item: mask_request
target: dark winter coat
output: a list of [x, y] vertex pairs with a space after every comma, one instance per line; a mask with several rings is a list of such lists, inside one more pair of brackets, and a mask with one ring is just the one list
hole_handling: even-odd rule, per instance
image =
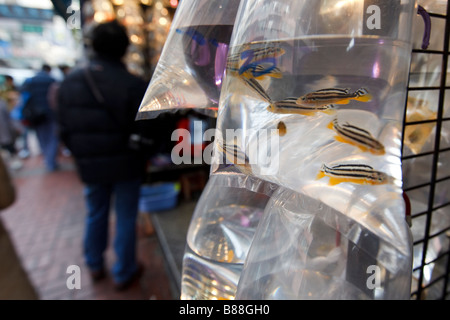
[[58, 93], [58, 119], [60, 126], [61, 138], [74, 156], [81, 179], [84, 183], [105, 183], [121, 181], [139, 177], [143, 177], [145, 166], [145, 157], [139, 153], [130, 149], [128, 141], [130, 133], [136, 122], [135, 118], [141, 101], [145, 92], [147, 85], [143, 80], [129, 73], [121, 62], [112, 60], [94, 59], [89, 65], [93, 79], [105, 100], [104, 104], [97, 102], [86, 80], [82, 69], [76, 69], [69, 73], [60, 86]]

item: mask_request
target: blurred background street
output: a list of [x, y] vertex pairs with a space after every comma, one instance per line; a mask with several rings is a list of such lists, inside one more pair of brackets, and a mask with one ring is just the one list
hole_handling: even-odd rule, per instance
[[[30, 135], [30, 156], [22, 161], [21, 169], [11, 170], [18, 195], [17, 202], [1, 213], [0, 217], [9, 231], [24, 266], [41, 299], [72, 300], [122, 300], [173, 299], [160, 245], [148, 219], [148, 213], [141, 213], [138, 225], [138, 258], [144, 267], [144, 272], [140, 280], [135, 282], [129, 289], [119, 292], [114, 289], [111, 276], [97, 283], [93, 283], [85, 266], [82, 251], [82, 242], [84, 226], [85, 210], [81, 184], [74, 170], [72, 157], [60, 154], [59, 159], [61, 165], [58, 171], [48, 173], [43, 165], [35, 137]], [[80, 266], [81, 273], [81, 289], [68, 289], [66, 282], [70, 275], [66, 269], [72, 265]], [[115, 257], [110, 246], [107, 252], [107, 261], [109, 270]], [[111, 221], [111, 232], [113, 232], [114, 221]]]
[[[185, 234], [195, 202], [191, 195], [198, 196], [204, 186], [207, 167], [202, 167], [201, 183], [195, 183], [196, 179], [191, 177], [191, 169], [169, 166], [169, 170], [153, 168], [152, 177], [159, 180], [184, 181], [181, 194], [188, 203], [186, 207], [180, 206], [158, 217], [140, 211], [138, 222], [138, 258], [145, 268], [142, 277], [127, 290], [122, 292], [115, 291], [111, 276], [97, 283], [93, 283], [84, 262], [82, 246], [86, 213], [82, 185], [75, 170], [73, 159], [68, 151], [61, 145], [57, 161], [59, 167], [54, 171], [46, 169], [34, 128], [29, 128], [26, 133], [20, 124], [14, 143], [2, 145], [1, 154], [10, 170], [18, 196], [16, 202], [10, 207], [0, 212], [0, 216], [13, 241], [22, 263], [41, 299], [177, 299], [179, 295], [179, 286], [181, 262], [185, 244]], [[94, 24], [116, 19], [126, 26], [130, 44], [123, 61], [130, 72], [146, 81], [150, 80], [169, 31], [179, 0], [0, 0], [0, 90], [7, 109], [16, 122], [21, 122], [12, 115], [21, 106], [19, 93], [24, 81], [35, 75], [45, 65], [51, 67], [50, 75], [59, 83], [64, 79], [66, 72], [83, 65], [87, 60], [85, 32]], [[70, 275], [67, 268], [74, 265], [79, 266], [81, 271], [81, 289], [68, 289], [66, 281]], [[166, 128], [168, 135], [181, 124], [189, 123], [188, 115], [181, 115], [181, 120]], [[115, 256], [110, 244], [107, 253], [107, 266], [110, 270]], [[113, 239], [114, 223], [112, 218], [110, 229], [110, 240]], [[161, 166], [167, 165], [166, 154], [160, 162]], [[172, 141], [168, 141], [168, 150], [172, 149]]]

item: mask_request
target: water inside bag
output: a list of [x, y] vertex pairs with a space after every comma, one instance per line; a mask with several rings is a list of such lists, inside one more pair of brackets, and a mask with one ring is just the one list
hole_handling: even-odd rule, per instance
[[[363, 199], [368, 197], [363, 210], [370, 210], [379, 196], [391, 192], [401, 194], [400, 140], [401, 134], [401, 121], [405, 101], [404, 80], [408, 73], [410, 52], [408, 44], [398, 41], [394, 42], [368, 36], [360, 38], [325, 37], [296, 39], [284, 41], [250, 43], [231, 50], [231, 55], [249, 50], [258, 50], [270, 48], [281, 48], [283, 53], [271, 61], [282, 74], [281, 78], [264, 75], [249, 84], [244, 75], [229, 72], [226, 79], [227, 85], [223, 93], [217, 127], [220, 134], [213, 162], [213, 172], [219, 172], [229, 165], [224, 159], [223, 150], [230, 146], [247, 157], [247, 168], [251, 174], [294, 190], [308, 194], [308, 190], [320, 190], [320, 186], [333, 185], [335, 192]], [[349, 97], [361, 90], [368, 95], [364, 98], [353, 98], [342, 101], [329, 100], [332, 108], [320, 111], [320, 104], [313, 101], [304, 113], [298, 103], [299, 99], [309, 93], [321, 94], [325, 90], [347, 90]], [[287, 112], [272, 112], [271, 106], [284, 100]], [[363, 168], [367, 179], [352, 178], [351, 172]], [[338, 208], [344, 212], [348, 212], [349, 198], [339, 201], [346, 206]], [[281, 121], [286, 128], [281, 136], [278, 129]], [[271, 148], [269, 143], [272, 138], [277, 143]], [[347, 169], [348, 173], [339, 174], [339, 169]], [[235, 129], [231, 137], [228, 129]], [[242, 168], [235, 160], [236, 168]], [[269, 161], [259, 161], [268, 157]], [[330, 170], [323, 171], [324, 166]]]
[[[368, 254], [367, 260], [379, 267], [382, 273], [397, 276], [408, 283], [408, 265], [411, 254], [409, 229], [405, 223], [400, 155], [401, 125], [406, 96], [405, 83], [408, 74], [411, 48], [409, 43], [376, 36], [349, 37], [333, 36], [318, 36], [263, 42], [253, 42], [231, 47], [227, 67], [227, 76], [222, 92], [217, 127], [220, 134], [216, 142], [212, 173], [223, 173], [233, 167], [246, 174], [277, 184], [297, 193], [300, 199], [314, 199], [314, 205], [308, 205], [305, 214], [299, 208], [291, 213], [297, 218], [308, 214], [312, 220], [321, 207], [328, 207], [353, 223], [368, 237], [389, 244]], [[290, 264], [291, 275], [273, 282], [284, 287], [269, 295], [266, 283], [279, 271], [285, 272], [281, 247], [270, 250], [263, 244], [275, 242], [282, 247], [288, 243], [275, 237], [265, 242], [253, 243], [250, 252], [275, 252], [273, 257], [278, 263], [268, 260], [254, 260], [257, 254], [253, 253], [252, 260], [248, 260], [250, 270], [242, 282], [248, 286], [237, 296], [246, 299], [305, 298], [303, 288], [327, 288], [325, 278], [307, 277], [308, 270], [294, 261]], [[325, 250], [333, 264], [340, 262], [340, 277], [336, 278], [334, 296], [341, 289], [350, 284], [348, 295], [341, 298], [380, 298], [393, 297], [387, 289], [368, 294], [354, 288], [344, 274], [361, 274], [367, 279], [366, 269], [356, 270], [342, 262], [350, 258], [347, 250], [367, 250], [367, 243], [350, 241], [342, 235], [345, 251]], [[295, 235], [302, 231], [297, 225], [271, 221], [270, 226], [282, 234]], [[290, 293], [286, 290], [296, 273], [299, 290]], [[263, 265], [272, 270], [268, 278], [261, 277], [254, 271], [263, 269]], [[274, 206], [271, 212], [265, 212], [266, 219], [275, 219], [280, 207]], [[394, 258], [402, 263], [400, 270], [392, 270], [390, 263]], [[317, 290], [311, 294], [314, 298], [334, 297]], [[323, 232], [335, 235], [337, 230], [329, 228]], [[301, 279], [318, 284], [308, 287]], [[300, 251], [304, 248], [294, 246], [288, 250]], [[315, 275], [317, 270], [312, 268], [309, 275]], [[319, 239], [311, 234], [311, 241]]]

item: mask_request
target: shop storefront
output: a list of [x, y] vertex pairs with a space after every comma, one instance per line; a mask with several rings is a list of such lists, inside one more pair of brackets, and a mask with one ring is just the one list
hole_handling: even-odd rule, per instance
[[[82, 53], [79, 46], [80, 37], [77, 37], [76, 30], [72, 30], [68, 28], [63, 18], [55, 14], [50, 0], [47, 5], [32, 3], [25, 3], [27, 7], [20, 2], [0, 2], [0, 74], [9, 74], [13, 76], [18, 85], [25, 79], [30, 76], [45, 63], [56, 67], [63, 64], [70, 65], [74, 65], [79, 59]], [[55, 73], [56, 78], [61, 74]]]
[[172, 0], [135, 0], [131, 1], [117, 0], [81, 0], [81, 24], [84, 31], [88, 30], [92, 24], [99, 23], [116, 19], [126, 26], [129, 36], [131, 44], [125, 59], [125, 63], [131, 72], [149, 80], [159, 58], [160, 53], [165, 42], [171, 23], [174, 13], [178, 5], [178, 1]]

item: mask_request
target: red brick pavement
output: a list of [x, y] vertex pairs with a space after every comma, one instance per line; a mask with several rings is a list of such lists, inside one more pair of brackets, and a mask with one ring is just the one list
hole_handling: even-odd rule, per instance
[[[71, 157], [61, 157], [61, 170], [50, 173], [44, 171], [41, 156], [35, 155], [25, 161], [22, 169], [13, 172], [14, 180], [18, 194], [17, 202], [2, 212], [0, 217], [11, 234], [22, 263], [42, 300], [66, 299], [71, 300], [143, 300], [149, 299], [168, 300], [173, 299], [170, 290], [168, 277], [165, 270], [164, 261], [156, 235], [149, 235], [145, 232], [144, 213], [141, 214], [138, 226], [138, 256], [144, 267], [144, 273], [140, 280], [125, 291], [119, 293], [115, 290], [110, 276], [96, 284], [92, 282], [85, 266], [82, 254], [82, 242], [85, 213], [81, 184], [76, 175]], [[81, 271], [81, 289], [68, 289], [66, 282], [71, 273], [66, 273], [69, 265], [78, 265]], [[106, 255], [109, 270], [114, 260], [114, 254], [110, 246]], [[115, 223], [111, 218], [111, 233]]]

